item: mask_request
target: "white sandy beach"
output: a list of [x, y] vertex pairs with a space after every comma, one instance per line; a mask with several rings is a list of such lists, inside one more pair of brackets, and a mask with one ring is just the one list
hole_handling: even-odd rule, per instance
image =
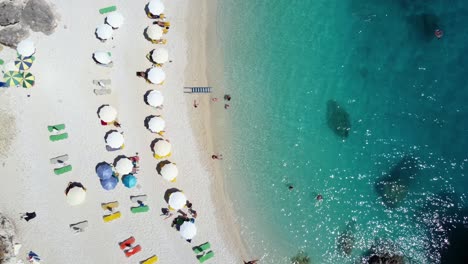
[[[202, 19], [196, 24], [187, 23], [191, 13], [201, 14], [207, 3], [203, 0], [192, 1], [193, 8], [189, 8], [188, 1], [176, 0], [165, 1], [167, 20], [171, 22], [166, 45], [172, 62], [163, 66], [167, 77], [163, 86], [152, 85], [135, 76], [136, 72], [148, 69], [152, 65], [145, 57], [149, 51], [160, 45], [152, 44], [143, 37], [143, 30], [153, 21], [146, 17], [144, 10], [147, 1], [79, 1], [53, 0], [60, 19], [56, 32], [50, 36], [35, 34], [31, 36], [37, 47], [36, 60], [30, 71], [36, 75], [36, 84], [31, 90], [12, 88], [0, 92], [0, 110], [14, 117], [15, 136], [5, 157], [1, 157], [3, 178], [0, 187], [0, 211], [15, 222], [19, 240], [23, 245], [18, 257], [23, 260], [30, 249], [40, 255], [44, 263], [90, 264], [95, 263], [138, 263], [154, 255], [159, 257], [159, 263], [199, 263], [191, 247], [209, 241], [216, 256], [205, 263], [242, 263], [242, 257], [247, 258], [230, 209], [226, 205], [221, 179], [214, 179], [217, 169], [209, 157], [213, 149], [209, 120], [208, 97], [201, 99], [198, 116], [191, 114], [193, 98], [183, 93], [183, 87], [189, 85], [206, 85], [206, 73], [203, 50], [206, 46], [196, 43], [201, 35], [186, 33], [198, 30], [187, 26], [203, 25]], [[160, 209], [168, 206], [162, 197], [168, 188], [178, 188], [184, 191], [198, 213], [196, 221], [198, 232], [192, 243], [187, 243], [171, 225], [171, 219], [164, 220]], [[133, 156], [137, 151], [141, 157], [137, 188], [126, 189], [121, 183], [112, 191], [104, 191], [95, 172], [96, 164], [103, 161], [112, 162], [117, 155]], [[150, 143], [156, 137], [144, 127], [144, 118], [152, 114], [161, 114], [166, 121], [166, 137], [173, 145], [173, 154], [169, 159], [179, 167], [179, 175], [175, 183], [166, 182], [156, 172], [157, 160], [153, 158]], [[122, 151], [108, 152], [105, 147], [104, 134], [114, 128], [101, 125], [96, 113], [99, 106], [109, 104], [118, 109], [118, 119], [122, 126], [119, 130], [124, 132], [125, 147]], [[94, 35], [95, 28], [104, 22], [105, 16], [98, 13], [98, 9], [115, 4], [125, 18], [124, 26], [114, 31], [114, 39], [102, 44]], [[64, 191], [70, 181], [81, 182], [87, 189], [86, 203], [73, 207], [66, 203]], [[101, 202], [119, 201], [122, 218], [109, 223], [103, 223]], [[49, 158], [68, 153], [73, 172], [55, 176]], [[155, 110], [144, 103], [143, 96], [150, 89], [161, 90], [165, 97], [164, 110]], [[130, 195], [148, 194], [149, 213], [135, 214], [130, 213]], [[133, 235], [143, 251], [127, 259], [117, 243]], [[47, 126], [65, 122], [69, 138], [58, 142], [49, 142]], [[100, 96], [93, 94], [93, 79], [112, 79], [112, 94]], [[94, 51], [111, 51], [114, 67], [108, 68], [96, 65], [91, 56]], [[199, 83], [185, 83], [185, 73], [189, 58], [197, 58], [198, 71], [191, 66], [188, 76], [200, 76]], [[85, 220], [89, 221], [89, 226], [84, 233], [73, 234], [68, 225]], [[34, 211], [38, 216], [29, 222], [20, 220], [19, 214]], [[5, 61], [13, 60], [15, 51], [5, 48], [0, 54]], [[189, 54], [189, 44], [203, 47], [194, 50], [195, 54]]]

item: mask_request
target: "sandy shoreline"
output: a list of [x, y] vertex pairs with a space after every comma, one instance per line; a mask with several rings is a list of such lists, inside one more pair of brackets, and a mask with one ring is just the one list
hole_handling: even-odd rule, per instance
[[[65, 0], [52, 1], [61, 15], [57, 31], [48, 37], [38, 34], [31, 35], [37, 46], [36, 61], [30, 71], [37, 76], [35, 87], [30, 90], [11, 88], [2, 92], [0, 98], [1, 108], [15, 117], [16, 136], [12, 142], [7, 157], [1, 159], [3, 175], [9, 175], [0, 186], [0, 211], [13, 220], [23, 247], [18, 255], [22, 260], [30, 249], [39, 254], [46, 263], [135, 263], [154, 255], [159, 256], [159, 263], [199, 263], [190, 247], [209, 241], [215, 254], [211, 263], [239, 263], [244, 255], [240, 238], [232, 227], [234, 218], [225, 204], [220, 168], [214, 166], [208, 155], [216, 144], [211, 141], [209, 111], [204, 111], [204, 126], [197, 126], [190, 114], [193, 98], [182, 93], [183, 85], [199, 85], [180, 77], [186, 69], [188, 44], [197, 47], [192, 37], [186, 35], [189, 15], [199, 15], [183, 1], [164, 1], [171, 26], [166, 47], [173, 62], [163, 66], [167, 77], [164, 86], [149, 85], [135, 76], [135, 72], [147, 69], [152, 65], [144, 58], [150, 50], [158, 47], [143, 39], [142, 32], [151, 22], [144, 14], [145, 1], [134, 2], [118, 1], [115, 4], [126, 19], [124, 25], [115, 32], [114, 39], [101, 44], [93, 35], [96, 26], [103, 23], [105, 16], [99, 14], [97, 9], [110, 5], [106, 0], [75, 4]], [[190, 245], [160, 215], [160, 209], [166, 206], [163, 197], [165, 190], [174, 187], [183, 190], [198, 212], [197, 222], [198, 232]], [[120, 184], [114, 191], [103, 191], [94, 170], [96, 164], [102, 161], [112, 162], [118, 154], [130, 156], [139, 151], [141, 158], [138, 188], [126, 189]], [[144, 118], [152, 114], [161, 114], [166, 120], [167, 127], [165, 137], [173, 144], [173, 155], [169, 158], [179, 166], [179, 176], [176, 183], [166, 182], [154, 172], [158, 161], [153, 158], [149, 145], [155, 137], [143, 125]], [[110, 104], [117, 108], [125, 139], [124, 151], [110, 152], [105, 150], [104, 135], [110, 128], [101, 126], [96, 114], [97, 108], [103, 104]], [[71, 208], [65, 201], [64, 190], [69, 181], [80, 181], [88, 190], [85, 204]], [[100, 203], [115, 200], [121, 203], [122, 218], [114, 222], [103, 223]], [[68, 153], [73, 169], [71, 173], [59, 176], [53, 174], [49, 158]], [[164, 111], [156, 111], [143, 103], [143, 94], [150, 89], [161, 90], [165, 97]], [[128, 260], [118, 246], [118, 242], [133, 235], [144, 250]], [[129, 196], [147, 193], [150, 212], [137, 215], [131, 214]], [[66, 123], [69, 139], [57, 142], [49, 142], [47, 125]], [[101, 50], [111, 51], [114, 59], [114, 68], [99, 67], [91, 60], [91, 53]], [[95, 96], [93, 91], [92, 79], [112, 79], [112, 94], [108, 96]], [[89, 226], [84, 233], [72, 234], [68, 225], [87, 219]], [[19, 220], [19, 214], [27, 211], [36, 211], [37, 218], [29, 222]], [[14, 59], [14, 50], [3, 50], [0, 56], [7, 61]], [[198, 110], [209, 104], [209, 99], [205, 97]], [[208, 150], [200, 149], [205, 139]], [[196, 50], [189, 54], [199, 54]], [[217, 177], [212, 176], [215, 169]], [[204, 69], [203, 63], [198, 69]]]
[[[219, 220], [233, 228], [225, 228], [225, 232], [229, 234], [229, 238], [244, 259], [249, 259], [250, 252], [242, 238], [236, 216], [224, 184], [225, 170], [224, 161], [214, 161], [210, 158], [212, 154], [222, 152], [226, 149], [224, 140], [229, 138], [229, 124], [225, 121], [226, 113], [224, 106], [223, 95], [225, 94], [223, 74], [223, 52], [218, 33], [217, 20], [220, 19], [217, 14], [218, 0], [197, 0], [191, 2], [187, 22], [188, 32], [187, 30], [188, 43], [192, 43], [188, 48], [188, 63], [186, 71], [186, 86], [212, 86], [214, 91], [211, 95], [191, 95], [192, 101], [196, 100], [199, 105], [196, 109], [189, 104], [188, 109], [191, 119], [193, 130], [197, 138], [203, 139], [198, 145], [202, 152], [206, 153], [203, 158], [205, 164], [209, 164], [210, 170], [213, 175], [212, 197], [218, 212]], [[213, 103], [210, 98], [218, 98], [218, 102]]]

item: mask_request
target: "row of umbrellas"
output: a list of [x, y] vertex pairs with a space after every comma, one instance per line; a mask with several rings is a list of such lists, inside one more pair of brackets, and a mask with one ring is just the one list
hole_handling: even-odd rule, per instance
[[[110, 123], [114, 122], [117, 118], [117, 110], [111, 106], [106, 104], [99, 107], [98, 112], [98, 116], [102, 121], [106, 123]], [[147, 120], [146, 125], [147, 129], [154, 133], [159, 133], [165, 130], [165, 120], [160, 116], [150, 116], [145, 120]], [[152, 90], [147, 98], [148, 103], [153, 106], [157, 106], [162, 105], [163, 99], [158, 96], [162, 96], [160, 92], [155, 90]], [[112, 132], [121, 134], [114, 130]], [[111, 138], [118, 137], [120, 136], [116, 135]]]
[[102, 40], [106, 40], [112, 38], [113, 34], [113, 30], [119, 28], [123, 25], [124, 21], [124, 17], [123, 16], [120, 12], [114, 11], [109, 14], [105, 19], [105, 23], [100, 25], [97, 27], [95, 32], [97, 37]]
[[35, 81], [35, 77], [32, 73], [28, 72], [10, 71], [6, 71], [3, 77], [6, 84], [11, 87], [14, 86], [20, 85], [24, 88], [30, 88], [34, 85]]
[[[101, 162], [96, 168], [97, 175], [100, 179], [101, 186], [106, 190], [113, 190], [117, 185], [119, 181], [118, 177], [115, 174], [111, 165], [105, 162]], [[122, 177], [122, 182], [124, 186], [128, 188], [132, 188], [136, 186], [137, 182], [137, 178], [131, 173], [134, 165], [133, 165], [132, 161], [125, 157], [121, 157], [116, 163], [120, 162], [119, 169], [122, 170], [124, 169], [122, 166], [130, 166], [128, 171], [125, 167], [125, 173]], [[127, 162], [130, 161], [130, 164]], [[117, 172], [117, 165], [116, 170]]]

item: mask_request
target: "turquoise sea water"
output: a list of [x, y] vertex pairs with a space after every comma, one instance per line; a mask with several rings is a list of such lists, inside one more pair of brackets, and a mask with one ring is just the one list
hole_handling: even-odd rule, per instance
[[[250, 248], [265, 263], [290, 263], [289, 258], [300, 250], [307, 252], [313, 263], [358, 263], [373, 245], [404, 255], [409, 263], [468, 263], [458, 239], [466, 241], [467, 217], [466, 209], [468, 146], [468, 28], [468, 2], [460, 0], [327, 0], [291, 1], [279, 0], [233, 1], [221, 0], [219, 6], [225, 59], [225, 76], [229, 92], [232, 96], [231, 113], [233, 137], [229, 151], [232, 155], [226, 172], [230, 195], [235, 203], [235, 210], [241, 216], [242, 230]], [[400, 204], [387, 207], [380, 193], [393, 187], [400, 191]], [[350, 123], [349, 135], [342, 137], [332, 130], [345, 115], [342, 111], [348, 112]], [[438, 41], [434, 35], [435, 28], [443, 28], [444, 36]], [[324, 197], [322, 203], [315, 200], [318, 193]], [[294, 185], [294, 190], [288, 190], [288, 185]]]

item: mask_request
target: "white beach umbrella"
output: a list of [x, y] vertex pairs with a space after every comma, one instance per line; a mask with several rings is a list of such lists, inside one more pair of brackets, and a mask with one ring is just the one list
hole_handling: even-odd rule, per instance
[[108, 134], [107, 135], [105, 140], [107, 145], [114, 149], [121, 148], [124, 144], [124, 138], [122, 134], [117, 131], [114, 131]]
[[153, 147], [154, 155], [155, 153], [156, 157], [163, 158], [169, 156], [171, 153], [171, 145], [168, 141], [164, 140], [160, 140], [156, 142]]
[[95, 60], [102, 64], [108, 65], [111, 61], [112, 62], [110, 54], [107, 52], [102, 51], [98, 51], [94, 53], [93, 52], [93, 56]]
[[159, 0], [151, 0], [148, 4], [148, 10], [151, 14], [155, 15], [159, 15], [163, 13], [165, 8], [163, 3]]
[[177, 166], [173, 163], [168, 163], [163, 166], [160, 171], [160, 174], [165, 180], [170, 181], [174, 181], [178, 174], [178, 170]]
[[197, 232], [197, 228], [196, 228], [195, 224], [189, 221], [185, 221], [180, 227], [180, 232], [181, 236], [185, 239], [193, 239], [195, 236]]
[[109, 24], [112, 28], [116, 29], [122, 26], [124, 21], [124, 17], [123, 16], [120, 12], [116, 11], [115, 12], [111, 12], [106, 18], [106, 23]]
[[149, 39], [150, 38], [152, 40], [156, 40], [161, 39], [163, 35], [163, 31], [161, 27], [157, 25], [151, 25], [146, 28], [146, 33]]
[[96, 30], [97, 37], [100, 39], [105, 40], [106, 40], [112, 37], [113, 33], [113, 31], [112, 27], [106, 24], [101, 24], [103, 25], [98, 26]]
[[22, 41], [17, 45], [17, 52], [22, 56], [27, 57], [31, 56], [35, 53], [36, 49], [35, 50], [34, 42], [31, 40], [27, 39]]
[[109, 105], [104, 105], [104, 106], [100, 108], [98, 115], [101, 120], [107, 123], [114, 122], [117, 116], [117, 110], [111, 106]]
[[115, 166], [115, 169], [117, 173], [121, 175], [125, 175], [131, 173], [133, 168], [133, 164], [131, 160], [127, 158], [122, 158], [118, 160]]
[[161, 92], [156, 90], [152, 90], [147, 96], [147, 101], [150, 106], [154, 107], [158, 107], [162, 105], [164, 101], [164, 98]]
[[148, 71], [148, 75], [147, 78], [150, 82], [154, 84], [158, 84], [162, 83], [165, 79], [165, 73], [162, 69], [158, 68], [154, 67], [156, 68], [152, 68]]
[[86, 197], [86, 191], [82, 188], [77, 186], [70, 189], [66, 195], [67, 197], [67, 202], [71, 205], [73, 206], [78, 205], [84, 202]]
[[165, 127], [165, 120], [162, 118], [158, 116], [153, 116], [148, 122], [148, 128], [151, 132], [156, 133], [160, 133], [158, 132], [164, 131]]
[[181, 209], [186, 205], [187, 199], [184, 193], [183, 193], [179, 191], [171, 194], [168, 201], [169, 205], [172, 209], [177, 210]]
[[168, 50], [164, 48], [161, 48], [153, 50], [153, 52], [151, 56], [152, 60], [157, 63], [160, 64], [167, 62], [169, 58], [168, 51]]

